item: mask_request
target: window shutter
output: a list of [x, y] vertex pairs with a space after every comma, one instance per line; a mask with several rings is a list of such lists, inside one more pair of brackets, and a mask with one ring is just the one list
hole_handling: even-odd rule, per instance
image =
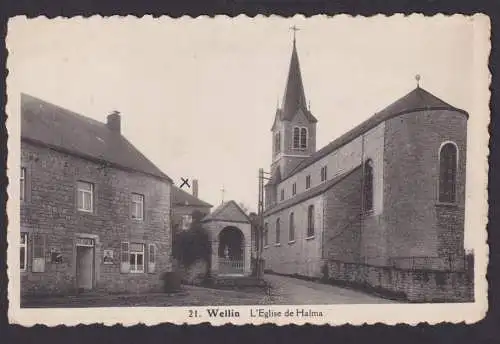
[[129, 243], [127, 242], [122, 242], [121, 245], [121, 256], [120, 271], [123, 273], [127, 273], [130, 271], [130, 267], [129, 248]]
[[38, 233], [33, 234], [33, 257], [32, 272], [45, 272], [45, 235]]
[[149, 244], [148, 257], [148, 271], [149, 273], [153, 273], [155, 272], [156, 254], [156, 248], [154, 244]]

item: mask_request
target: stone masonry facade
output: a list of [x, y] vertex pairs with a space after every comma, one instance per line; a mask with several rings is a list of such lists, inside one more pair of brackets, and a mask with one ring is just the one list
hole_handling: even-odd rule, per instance
[[[79, 239], [92, 239], [94, 244], [93, 263], [92, 289], [114, 292], [130, 292], [159, 291], [162, 285], [161, 274], [172, 269], [171, 253], [170, 197], [171, 183], [146, 174], [113, 167], [30, 142], [22, 141], [21, 148], [21, 166], [26, 172], [26, 197], [21, 203], [21, 233], [27, 233], [27, 265], [25, 271], [21, 271], [21, 294], [70, 294], [78, 291], [77, 280], [76, 246]], [[144, 272], [133, 273], [123, 269], [122, 262], [127, 262], [129, 252], [122, 250], [124, 242], [143, 245], [144, 251], [143, 258]], [[77, 181], [85, 181], [93, 184], [93, 211], [89, 213], [77, 210]], [[137, 193], [144, 196], [144, 216], [142, 221], [131, 219], [131, 193]], [[44, 267], [41, 272], [35, 272], [33, 267], [34, 257], [33, 237], [42, 238], [43, 245]], [[113, 252], [113, 259], [105, 263], [103, 257], [104, 250]], [[51, 257], [54, 251], [61, 256], [55, 262]]]

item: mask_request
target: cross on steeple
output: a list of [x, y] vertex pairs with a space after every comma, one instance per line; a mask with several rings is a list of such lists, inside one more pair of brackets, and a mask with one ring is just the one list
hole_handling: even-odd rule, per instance
[[296, 32], [300, 30], [296, 25], [292, 25], [294, 26], [290, 27], [290, 30], [294, 31], [293, 32], [293, 42], [295, 45], [296, 37]]
[[417, 88], [421, 87], [420, 86], [420, 81], [421, 77], [418, 73], [415, 77], [415, 79], [417, 82]]
[[225, 203], [224, 202], [224, 195], [225, 191], [224, 186], [222, 186], [221, 191], [222, 197], [221, 204]]

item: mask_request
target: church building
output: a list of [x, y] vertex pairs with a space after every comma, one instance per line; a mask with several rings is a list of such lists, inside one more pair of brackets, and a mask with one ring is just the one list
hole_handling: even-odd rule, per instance
[[[272, 127], [272, 161], [270, 169], [271, 177], [265, 187], [264, 242], [263, 256], [267, 270], [282, 274], [323, 277], [406, 293], [408, 299], [427, 300], [431, 296], [436, 299], [436, 289], [444, 289], [442, 298], [450, 300], [450, 285], [443, 286], [451, 275], [444, 276], [440, 273], [458, 273], [453, 278], [464, 278], [464, 220], [467, 130], [468, 113], [445, 102], [419, 86], [387, 107], [320, 149], [316, 148], [316, 130], [319, 122], [307, 106], [296, 43], [294, 38], [287, 82], [281, 107], [277, 109]], [[428, 274], [422, 290], [415, 291], [416, 279], [420, 281], [422, 270]]]

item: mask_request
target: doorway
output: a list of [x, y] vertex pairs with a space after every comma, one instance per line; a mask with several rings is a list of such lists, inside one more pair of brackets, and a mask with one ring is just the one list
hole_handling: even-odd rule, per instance
[[91, 239], [85, 239], [86, 242], [83, 245], [82, 242], [77, 242], [76, 249], [76, 273], [77, 287], [79, 291], [90, 290], [93, 288], [94, 276], [94, 241]]

